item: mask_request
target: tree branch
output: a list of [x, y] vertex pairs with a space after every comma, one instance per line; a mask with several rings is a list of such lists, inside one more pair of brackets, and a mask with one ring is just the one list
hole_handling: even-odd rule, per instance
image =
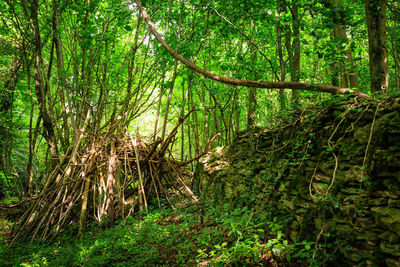
[[312, 91], [325, 92], [333, 94], [353, 94], [356, 96], [368, 98], [369, 96], [359, 91], [353, 90], [346, 88], [342, 88], [329, 85], [319, 85], [310, 83], [294, 82], [273, 82], [250, 80], [244, 80], [233, 78], [223, 77], [216, 75], [201, 68], [188, 60], [184, 58], [180, 55], [167, 44], [161, 37], [156, 30], [146, 11], [144, 9], [140, 1], [138, 0], [134, 0], [146, 21], [147, 24], [150, 30], [155, 37], [160, 43], [173, 57], [181, 62], [186, 66], [194, 71], [195, 71], [210, 79], [227, 84], [239, 86], [252, 87], [256, 88], [277, 89], [284, 89], [301, 90]]

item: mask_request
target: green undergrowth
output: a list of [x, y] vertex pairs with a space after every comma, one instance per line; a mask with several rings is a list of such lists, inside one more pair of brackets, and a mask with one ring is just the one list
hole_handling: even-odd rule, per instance
[[[233, 266], [299, 266], [319, 264], [312, 257], [314, 246], [312, 242], [289, 243], [285, 237], [283, 227], [277, 219], [271, 222], [261, 216], [246, 208], [239, 208], [231, 209], [227, 206], [215, 206], [186, 204], [174, 210], [167, 208], [150, 210], [148, 215], [139, 213], [136, 217], [130, 217], [126, 222], [122, 221], [112, 228], [106, 228], [104, 224], [92, 223], [88, 225], [87, 230], [83, 237], [78, 237], [76, 227], [72, 226], [65, 230], [54, 240], [42, 242], [38, 241], [19, 241], [10, 247], [5, 245], [6, 237], [1, 236], [0, 257], [0, 266], [143, 266], [162, 265], [185, 266], [220, 266], [224, 265]], [[8, 223], [2, 220], [4, 224]]]

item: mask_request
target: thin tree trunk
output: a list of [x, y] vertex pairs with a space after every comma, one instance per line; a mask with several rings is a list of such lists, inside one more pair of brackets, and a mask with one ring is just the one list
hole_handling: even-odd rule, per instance
[[[185, 90], [184, 86], [184, 82], [182, 82], [182, 104], [181, 102], [182, 107], [181, 109], [180, 116], [178, 117], [183, 118], [185, 115], [185, 109], [186, 101], [188, 97], [189, 88], [191, 85], [191, 77], [189, 77], [188, 82], [187, 89]], [[184, 149], [185, 145], [184, 138], [185, 137], [184, 130], [185, 123], [182, 123], [181, 128], [181, 149], [180, 153], [181, 157], [181, 161], [185, 160], [184, 159]]]
[[[280, 67], [280, 75], [281, 73], [280, 81], [283, 82], [285, 81], [285, 64], [283, 56], [282, 41], [282, 37], [281, 20], [280, 18], [282, 11], [284, 3], [283, 4], [282, 0], [277, 0], [277, 15], [278, 17], [276, 26], [277, 42], [277, 50]], [[281, 110], [285, 110], [286, 109], [285, 98], [284, 90], [283, 89], [279, 89], [279, 99]]]
[[[298, 11], [298, 5], [293, 2], [291, 10], [292, 14], [293, 32], [293, 41], [290, 52], [291, 57], [290, 59], [291, 65], [291, 69], [290, 73], [292, 82], [300, 82], [300, 57], [301, 53], [300, 46], [300, 21]], [[291, 103], [293, 108], [297, 108], [299, 104], [298, 94], [298, 90], [292, 90], [292, 96]]]
[[156, 141], [157, 137], [158, 127], [158, 123], [160, 115], [161, 106], [162, 98], [164, 91], [164, 86], [165, 72], [163, 72], [162, 76], [161, 87], [160, 89], [158, 102], [156, 114], [155, 121], [153, 136], [153, 140]]
[[165, 138], [166, 130], [168, 122], [169, 108], [171, 100], [174, 87], [177, 74], [177, 70], [178, 60], [175, 60], [174, 67], [173, 76], [171, 82], [170, 89], [169, 87], [169, 92], [165, 109], [164, 118], [161, 137], [163, 139]]

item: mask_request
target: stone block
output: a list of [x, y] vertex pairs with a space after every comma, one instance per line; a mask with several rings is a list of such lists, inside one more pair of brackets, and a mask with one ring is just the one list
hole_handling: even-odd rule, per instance
[[396, 243], [400, 241], [400, 239], [395, 233], [388, 231], [386, 231], [382, 233], [379, 236], [379, 238], [387, 241], [391, 243], [392, 244]]
[[372, 199], [369, 199], [368, 204], [371, 206], [382, 206], [387, 204], [388, 200], [387, 198], [376, 198]]
[[388, 202], [388, 206], [394, 208], [400, 208], [400, 200], [389, 199]]
[[380, 250], [384, 253], [389, 254], [395, 256], [400, 256], [400, 243], [394, 244], [389, 243], [391, 242], [386, 241], [382, 241], [380, 244]]
[[386, 258], [385, 260], [387, 267], [400, 267], [400, 258]]

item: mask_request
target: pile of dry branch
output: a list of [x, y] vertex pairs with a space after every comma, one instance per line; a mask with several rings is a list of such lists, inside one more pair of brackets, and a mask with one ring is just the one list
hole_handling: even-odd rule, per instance
[[[32, 199], [31, 204], [14, 229], [12, 242], [23, 237], [30, 235], [34, 238], [40, 237], [44, 240], [55, 236], [65, 226], [79, 221], [79, 233], [83, 232], [87, 219], [100, 221], [106, 218], [111, 226], [117, 218], [126, 217], [133, 213], [135, 207], [147, 210], [147, 199], [156, 197], [160, 206], [160, 197], [168, 201], [168, 191], [177, 191], [197, 201], [196, 197], [187, 185], [181, 172], [182, 164], [172, 158], [170, 149], [179, 126], [182, 121], [179, 122], [165, 140], [158, 139], [148, 143], [139, 135], [134, 136], [128, 131], [122, 134], [109, 136], [95, 137], [90, 141], [78, 142], [76, 146], [72, 148], [71, 156], [65, 158], [48, 178], [43, 190], [36, 198]], [[207, 150], [215, 137], [207, 145]]]

